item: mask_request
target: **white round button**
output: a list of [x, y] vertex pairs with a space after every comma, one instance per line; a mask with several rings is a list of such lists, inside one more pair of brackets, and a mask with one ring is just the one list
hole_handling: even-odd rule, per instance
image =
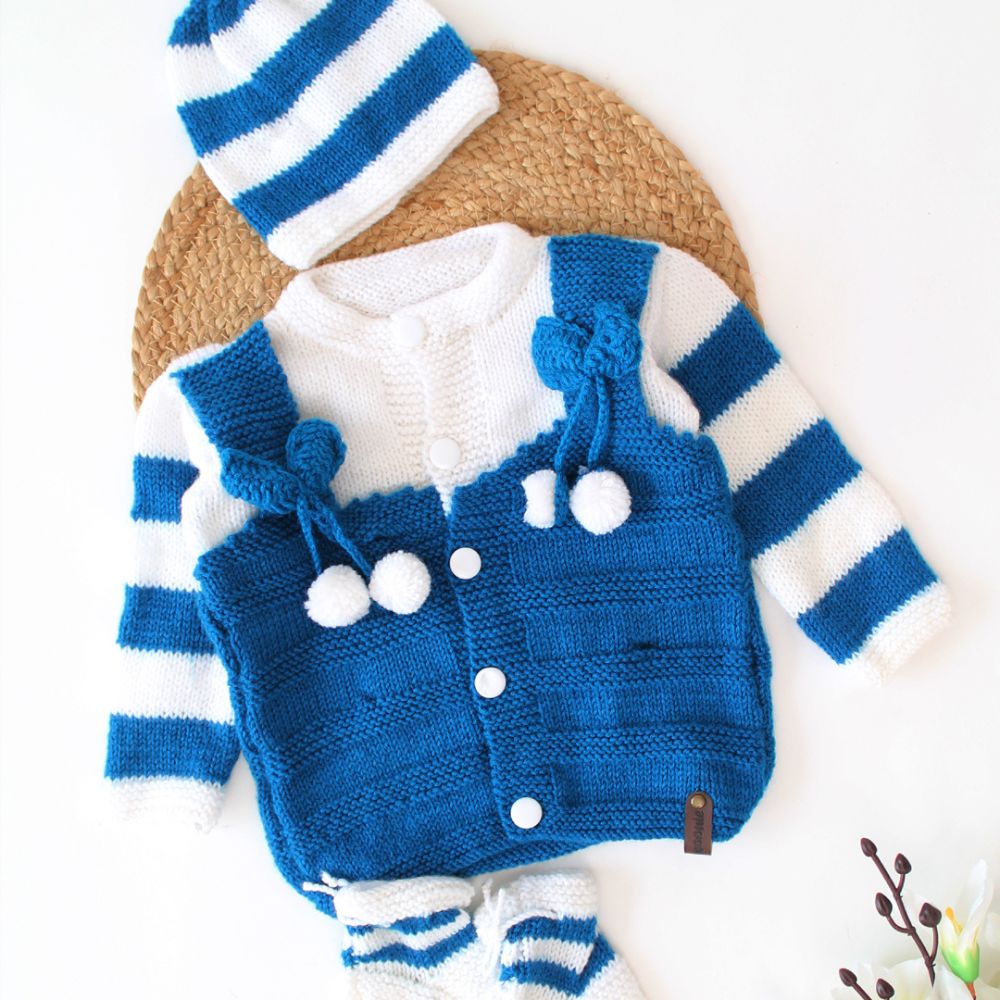
[[451, 438], [441, 438], [436, 440], [430, 445], [429, 456], [432, 463], [439, 468], [446, 470], [454, 469], [459, 463], [461, 459], [461, 451], [459, 445]]
[[529, 797], [521, 797], [510, 806], [510, 816], [514, 825], [522, 829], [531, 829], [537, 826], [541, 821], [543, 814], [542, 806], [536, 799]]
[[476, 691], [482, 698], [493, 699], [502, 694], [506, 688], [507, 680], [503, 671], [495, 667], [489, 667], [478, 670], [474, 682]]
[[425, 335], [425, 328], [421, 319], [413, 315], [397, 315], [392, 318], [392, 334], [397, 345], [404, 348], [415, 348], [421, 343]]
[[481, 557], [477, 551], [468, 547], [462, 547], [454, 551], [450, 557], [449, 564], [452, 574], [460, 579], [467, 580], [474, 578], [480, 572], [482, 565]]

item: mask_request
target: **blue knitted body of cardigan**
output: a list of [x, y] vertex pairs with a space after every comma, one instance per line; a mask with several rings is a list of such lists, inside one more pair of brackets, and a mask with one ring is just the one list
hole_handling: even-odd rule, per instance
[[[407, 489], [354, 501], [340, 512], [340, 525], [370, 562], [402, 548], [419, 556], [431, 574], [430, 596], [416, 614], [395, 615], [379, 607], [347, 628], [322, 628], [307, 617], [302, 597], [315, 576], [313, 546], [324, 566], [349, 562], [341, 546], [320, 534], [311, 540], [300, 515], [262, 512], [198, 561], [199, 613], [228, 670], [239, 739], [256, 781], [263, 820], [278, 866], [296, 888], [325, 871], [352, 880], [438, 874], [470, 874], [535, 862], [606, 840], [683, 837], [685, 801], [696, 790], [713, 796], [715, 838], [728, 839], [740, 829], [761, 797], [773, 767], [769, 657], [753, 592], [746, 542], [737, 527], [725, 469], [711, 439], [661, 426], [648, 414], [638, 375], [638, 326], [655, 249], [648, 244], [593, 237], [562, 241], [553, 262], [554, 316], [539, 324], [535, 354], [543, 379], [565, 389], [567, 416], [494, 469], [456, 490], [447, 514], [435, 489]], [[299, 423], [298, 411], [264, 329], [258, 325], [225, 350], [175, 375], [208, 437], [222, 454], [239, 452], [288, 481], [288, 438]], [[601, 436], [600, 463], [623, 477], [631, 495], [631, 515], [617, 530], [595, 536], [567, 516], [545, 531], [525, 524], [523, 479], [540, 469], [564, 468], [572, 476]], [[487, 666], [501, 666], [508, 681], [502, 697], [478, 698], [473, 678]], [[479, 552], [483, 567], [472, 579], [459, 579], [448, 570], [451, 552], [466, 546]], [[509, 807], [523, 796], [542, 804], [542, 820], [530, 830], [514, 825]]]

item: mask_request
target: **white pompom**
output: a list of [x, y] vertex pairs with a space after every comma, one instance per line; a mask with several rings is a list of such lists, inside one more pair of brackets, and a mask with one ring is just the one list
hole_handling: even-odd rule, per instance
[[370, 607], [369, 593], [363, 577], [352, 567], [347, 565], [336, 565], [328, 568], [319, 575], [309, 588], [305, 607], [308, 617], [318, 625], [329, 628], [343, 627], [355, 623], [366, 615]]
[[526, 501], [524, 520], [530, 526], [543, 529], [550, 528], [555, 524], [555, 496], [556, 474], [553, 469], [541, 469], [527, 476], [522, 483]]
[[619, 475], [609, 470], [597, 470], [586, 473], [576, 484], [570, 494], [570, 508], [578, 523], [588, 532], [599, 535], [613, 531], [627, 520], [631, 512], [631, 497], [627, 486]]
[[372, 599], [381, 606], [395, 613], [405, 615], [414, 613], [420, 609], [428, 597], [431, 586], [431, 578], [427, 567], [416, 555], [403, 551], [396, 551], [380, 559], [375, 565], [370, 579], [369, 592]]

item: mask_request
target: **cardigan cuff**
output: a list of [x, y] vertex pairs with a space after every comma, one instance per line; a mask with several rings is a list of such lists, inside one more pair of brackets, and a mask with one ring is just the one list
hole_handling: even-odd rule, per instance
[[951, 622], [951, 597], [948, 589], [941, 581], [936, 581], [911, 599], [883, 621], [869, 637], [861, 648], [845, 665], [858, 670], [872, 683], [880, 685], [887, 680], [928, 641]]
[[215, 824], [221, 811], [224, 790], [221, 784], [176, 777], [153, 777], [106, 780], [109, 814], [120, 823], [140, 822], [158, 826], [178, 826], [207, 833]]

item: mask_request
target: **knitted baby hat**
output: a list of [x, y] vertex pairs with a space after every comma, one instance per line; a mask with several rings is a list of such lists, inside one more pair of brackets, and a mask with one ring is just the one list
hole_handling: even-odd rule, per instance
[[436, 168], [465, 137], [500, 108], [496, 85], [449, 25], [425, 0], [193, 0], [176, 22], [169, 42], [169, 75], [179, 112], [208, 176], [283, 262], [297, 268], [307, 268], [390, 212], [406, 192]]

